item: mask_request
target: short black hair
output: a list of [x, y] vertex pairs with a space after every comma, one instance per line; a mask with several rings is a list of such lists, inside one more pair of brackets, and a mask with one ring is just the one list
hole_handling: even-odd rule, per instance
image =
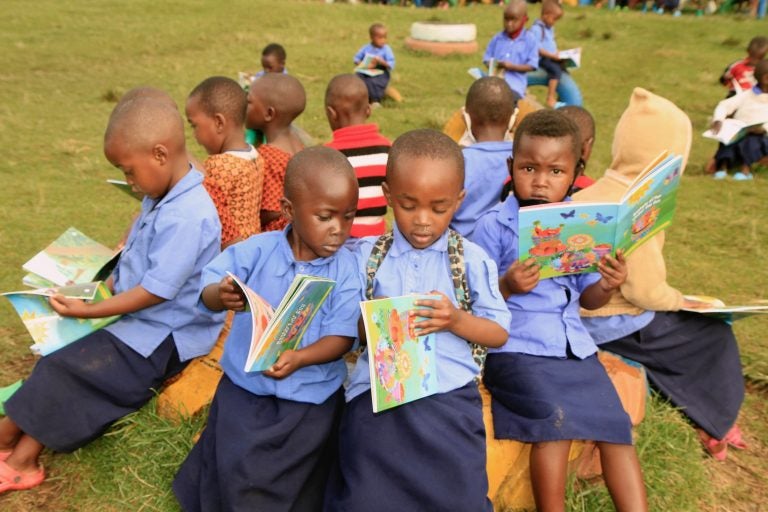
[[583, 107], [574, 105], [567, 105], [556, 110], [575, 122], [579, 129], [580, 135], [582, 142], [590, 137], [594, 137], [596, 133], [595, 122], [591, 113]]
[[748, 54], [752, 55], [754, 54], [767, 52], [765, 51], [768, 50], [768, 38], [763, 36], [756, 36], [750, 40], [747, 49]]
[[386, 29], [386, 26], [382, 23], [376, 22], [378, 23], [373, 23], [369, 28], [369, 36], [372, 37], [375, 31], [379, 29]]
[[386, 169], [386, 179], [389, 183], [395, 175], [398, 162], [404, 157], [424, 157], [436, 160], [450, 160], [454, 163], [462, 188], [464, 181], [464, 158], [460, 146], [452, 139], [444, 133], [431, 129], [418, 129], [404, 133], [395, 140], [389, 152]]
[[277, 57], [280, 62], [285, 62], [287, 56], [285, 48], [281, 45], [277, 43], [271, 43], [263, 48], [261, 55], [264, 56], [273, 55]]
[[542, 15], [549, 12], [563, 12], [563, 8], [557, 0], [542, 0], [541, 11]]
[[579, 129], [575, 122], [556, 110], [544, 109], [529, 114], [520, 122], [515, 131], [513, 145], [513, 157], [519, 146], [523, 136], [536, 137], [559, 138], [569, 137], [571, 140], [571, 148], [575, 161], [579, 160], [581, 156], [581, 138], [579, 133]]
[[220, 114], [237, 125], [242, 125], [245, 120], [247, 101], [247, 94], [235, 80], [222, 76], [214, 76], [206, 79], [196, 86], [189, 94], [189, 98], [196, 98], [201, 109], [210, 117]]
[[473, 123], [503, 124], [507, 126], [520, 96], [512, 90], [504, 79], [497, 77], [484, 77], [475, 81], [471, 86], [467, 94], [465, 108]]
[[347, 158], [340, 152], [327, 146], [313, 146], [302, 150], [291, 157], [286, 167], [284, 182], [284, 195], [290, 200], [295, 201], [302, 190], [310, 190], [313, 194], [322, 193], [322, 183], [326, 182], [330, 185], [330, 177], [337, 176], [348, 180], [357, 186], [357, 181], [354, 169]]

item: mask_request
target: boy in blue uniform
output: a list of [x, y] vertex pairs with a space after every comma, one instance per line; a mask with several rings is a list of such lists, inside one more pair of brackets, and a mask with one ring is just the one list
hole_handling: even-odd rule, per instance
[[530, 469], [534, 496], [538, 510], [562, 510], [564, 506], [568, 455], [572, 439], [597, 440], [600, 451], [605, 480], [617, 510], [647, 510], [646, 496], [638, 459], [632, 441], [630, 421], [609, 378], [596, 356], [596, 345], [579, 318], [579, 307], [595, 309], [605, 304], [613, 291], [626, 280], [627, 271], [623, 256], [605, 256], [598, 265], [598, 272], [539, 280], [539, 268], [533, 259], [518, 263], [518, 207], [566, 200], [574, 181], [581, 148], [577, 126], [557, 111], [545, 110], [528, 115], [517, 128], [510, 170], [516, 202], [506, 201], [497, 210], [489, 212], [479, 221], [473, 238], [505, 272], [498, 283], [512, 316], [508, 341], [501, 349], [489, 351], [483, 380], [491, 393], [495, 437], [532, 443]]
[[107, 282], [115, 296], [98, 303], [87, 304], [82, 301], [58, 296], [51, 298], [51, 305], [62, 317], [93, 318], [123, 315], [118, 321], [40, 360], [21, 389], [5, 405], [8, 416], [0, 422], [0, 492], [34, 487], [42, 482], [45, 474], [37, 459], [44, 446], [56, 451], [71, 452], [93, 440], [118, 419], [144, 406], [166, 379], [181, 371], [190, 359], [208, 353], [215, 341], [224, 316], [197, 310], [197, 284], [203, 267], [220, 252], [220, 226], [214, 205], [202, 185], [202, 175], [190, 166], [186, 155], [183, 122], [177, 110], [166, 101], [140, 97], [119, 103], [111, 115], [103, 143], [107, 160], [124, 172], [127, 182], [144, 197], [141, 214], [133, 226], [116, 269]]
[[330, 148], [316, 147], [301, 151], [290, 160], [286, 171], [282, 209], [290, 224], [283, 230], [257, 235], [228, 248], [204, 269], [202, 279], [202, 309], [243, 311], [246, 301], [225, 272], [231, 271], [275, 308], [298, 273], [333, 279], [336, 284], [305, 332], [298, 349], [285, 351], [267, 372], [244, 372], [252, 331], [250, 313], [236, 314], [221, 362], [224, 373], [211, 406], [206, 429], [178, 472], [172, 487], [184, 511], [246, 510], [285, 511], [318, 509], [321, 505], [335, 428], [344, 401], [341, 387], [347, 373], [341, 356], [351, 348], [358, 327], [360, 283], [354, 255], [343, 247], [353, 221], [359, 195], [354, 170], [342, 154]]
[[547, 106], [555, 107], [557, 100], [557, 89], [561, 76], [564, 71], [559, 58], [555, 35], [554, 25], [563, 15], [563, 7], [555, 0], [543, 0], [541, 8], [541, 15], [533, 24], [530, 30], [532, 36], [539, 46], [539, 67], [546, 72], [548, 80], [547, 84], [548, 90], [546, 101]]
[[462, 150], [465, 162], [464, 197], [451, 222], [451, 226], [464, 237], [471, 238], [475, 224], [480, 217], [498, 203], [505, 183], [508, 177], [507, 160], [512, 155], [512, 141], [506, 140], [517, 99], [505, 81], [497, 77], [483, 77], [472, 84], [467, 95], [465, 110], [470, 119], [470, 127], [475, 143]]
[[[479, 391], [474, 380], [479, 370], [468, 342], [486, 346], [499, 346], [506, 340], [509, 315], [498, 290], [496, 266], [479, 248], [448, 229], [450, 220], [463, 197], [463, 158], [459, 146], [444, 134], [431, 130], [417, 130], [404, 134], [394, 142], [389, 156], [384, 193], [397, 221], [392, 234], [361, 239], [358, 243], [362, 276], [370, 259], [373, 245], [389, 239], [390, 243], [365, 296], [396, 296], [415, 293], [434, 293], [442, 295], [441, 300], [421, 300], [413, 314], [426, 318], [414, 324], [418, 334], [436, 333], [435, 346], [439, 393], [376, 414], [372, 412], [367, 350], [362, 353], [351, 376], [346, 396], [348, 402], [340, 426], [338, 471], [330, 483], [324, 510], [329, 512], [427, 510], [488, 511], [485, 440]], [[453, 278], [465, 280], [463, 306], [458, 306], [458, 290]], [[464, 265], [456, 263], [463, 257]]]
[[369, 65], [369, 70], [379, 70], [383, 72], [372, 77], [370, 73], [358, 71], [357, 74], [365, 83], [369, 94], [369, 103], [374, 104], [378, 104], [383, 98], [390, 79], [390, 75], [395, 65], [395, 59], [394, 54], [391, 48], [387, 43], [387, 29], [382, 23], [374, 23], [369, 28], [370, 43], [365, 45], [358, 50], [353, 59], [355, 66], [359, 65], [368, 55], [374, 57]]

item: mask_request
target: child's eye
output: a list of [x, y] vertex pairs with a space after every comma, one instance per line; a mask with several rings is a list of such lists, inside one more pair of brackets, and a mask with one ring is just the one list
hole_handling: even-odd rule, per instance
[[520, 168], [521, 171], [527, 173], [531, 173], [535, 171], [535, 170], [533, 167], [529, 166], [524, 166]]
[[345, 213], [344, 219], [347, 220], [353, 220], [355, 217], [355, 212], [351, 212], [346, 214]]
[[400, 207], [402, 209], [408, 211], [413, 210], [415, 207], [412, 205], [401, 204]]
[[433, 208], [433, 212], [437, 214], [443, 214], [447, 212], [449, 210], [441, 208], [440, 209], [436, 208]]
[[318, 220], [319, 220], [322, 222], [327, 222], [331, 220], [331, 216], [329, 215], [317, 215]]
[[561, 169], [552, 169], [552, 173], [556, 175], [559, 175], [563, 173], [564, 171]]

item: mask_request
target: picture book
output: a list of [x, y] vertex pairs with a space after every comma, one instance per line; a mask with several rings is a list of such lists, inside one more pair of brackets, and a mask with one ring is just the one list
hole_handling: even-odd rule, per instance
[[495, 59], [491, 58], [488, 63], [488, 69], [487, 71], [482, 68], [478, 67], [473, 67], [468, 69], [468, 73], [476, 80], [487, 76], [499, 76], [503, 74], [497, 67], [497, 63]]
[[296, 349], [313, 318], [324, 302], [335, 284], [333, 280], [301, 274], [297, 275], [278, 306], [273, 310], [269, 303], [257, 294], [233, 274], [227, 273], [244, 293], [248, 304], [247, 313], [251, 315], [252, 323], [252, 332], [247, 360], [245, 366], [245, 372], [267, 371], [286, 350]]
[[363, 74], [367, 76], [373, 77], [382, 75], [385, 71], [382, 69], [375, 67], [371, 67], [377, 56], [370, 54], [365, 54], [364, 58], [356, 65], [355, 70], [356, 73]]
[[747, 316], [763, 314], [768, 314], [768, 301], [757, 301], [753, 304], [739, 305], [730, 305], [725, 303], [721, 300], [713, 297], [702, 295], [684, 295], [685, 299], [692, 302], [699, 303], [696, 307], [684, 307], [682, 310], [720, 318], [727, 321], [731, 321], [743, 318]]
[[542, 279], [563, 275], [596, 271], [599, 260], [606, 254], [615, 255], [617, 250], [621, 248], [626, 256], [655, 234], [669, 226], [675, 209], [676, 199], [682, 168], [682, 158], [678, 156], [666, 156], [666, 152], [660, 155], [642, 172], [618, 203], [584, 202], [566, 202], [521, 208], [519, 212], [519, 260], [524, 261], [533, 257], [541, 267], [540, 274]]
[[30, 347], [33, 352], [42, 356], [49, 354], [87, 335], [116, 321], [120, 317], [116, 316], [102, 318], [86, 319], [59, 316], [50, 305], [48, 297], [58, 294], [91, 302], [98, 302], [111, 297], [111, 293], [103, 282], [94, 282], [69, 286], [12, 292], [1, 294], [9, 300], [32, 337], [34, 344]]
[[123, 180], [111, 179], [107, 179], [106, 182], [112, 185], [122, 192], [130, 196], [135, 199], [142, 200], [144, 196], [142, 194], [138, 194], [134, 192], [132, 186]]
[[25, 285], [35, 288], [61, 286], [77, 283], [86, 283], [106, 279], [114, 268], [119, 257], [120, 251], [112, 250], [88, 237], [72, 226], [48, 246], [23, 265], [23, 269], [29, 272], [22, 280]]
[[582, 51], [581, 47], [571, 49], [563, 50], [558, 52], [558, 56], [562, 65], [566, 68], [580, 68], [581, 62], [581, 57]]
[[716, 140], [726, 145], [729, 145], [739, 141], [746, 136], [750, 129], [762, 126], [764, 124], [768, 123], [768, 119], [762, 122], [748, 124], [742, 121], [730, 118], [724, 119], [718, 132], [715, 134], [711, 128], [701, 134], [705, 137]]
[[417, 308], [413, 302], [420, 299], [434, 299], [438, 297], [426, 295], [409, 295], [360, 302], [368, 346], [368, 353], [373, 411], [377, 413], [437, 393], [438, 388], [434, 334], [418, 337], [414, 331], [413, 324], [417, 317], [409, 316], [409, 311]]

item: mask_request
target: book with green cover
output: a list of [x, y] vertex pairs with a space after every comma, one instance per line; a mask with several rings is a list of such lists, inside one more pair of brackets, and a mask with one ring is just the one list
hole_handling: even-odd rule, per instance
[[579, 68], [581, 64], [581, 59], [582, 51], [581, 47], [564, 50], [559, 51], [557, 55], [560, 60], [561, 65], [566, 68]]
[[438, 387], [434, 333], [424, 336], [416, 336], [413, 325], [417, 318], [409, 315], [410, 310], [420, 309], [413, 304], [416, 300], [439, 299], [439, 297], [427, 295], [409, 295], [360, 302], [368, 346], [368, 354], [373, 411], [377, 413], [437, 393]]
[[361, 62], [356, 65], [354, 72], [362, 74], [372, 77], [379, 76], [384, 74], [384, 70], [380, 68], [376, 67], [371, 67], [377, 56], [371, 54], [365, 54]]

